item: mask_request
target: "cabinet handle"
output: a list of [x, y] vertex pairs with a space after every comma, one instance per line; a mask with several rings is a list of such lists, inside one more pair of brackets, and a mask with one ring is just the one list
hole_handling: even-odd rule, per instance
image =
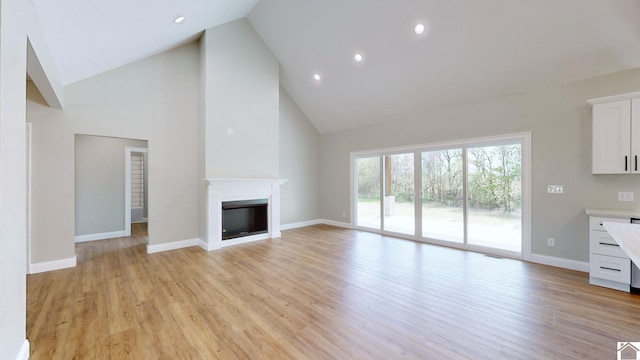
[[638, 171], [638, 156], [636, 155], [634, 156], [635, 160], [634, 158], [635, 162], [635, 170], [633, 171]]
[[625, 156], [625, 172], [628, 171], [628, 156]]
[[621, 271], [620, 269], [616, 269], [607, 267], [604, 267], [600, 266], [601, 269], [609, 270], [614, 271], [620, 272]]
[[619, 247], [619, 245], [617, 244], [613, 244], [609, 243], [599, 242], [600, 245], [615, 246]]

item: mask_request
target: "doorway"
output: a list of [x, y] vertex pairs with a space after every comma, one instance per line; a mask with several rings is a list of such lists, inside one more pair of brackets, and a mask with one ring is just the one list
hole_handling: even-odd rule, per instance
[[148, 188], [147, 165], [147, 148], [135, 147], [125, 147], [125, 206], [124, 210], [125, 216], [125, 229], [128, 229], [127, 237], [131, 235], [131, 227], [132, 223], [148, 223], [147, 188]]
[[[78, 134], [75, 137], [75, 242], [81, 242], [131, 236], [131, 152], [140, 153], [146, 158], [147, 153], [147, 140], [142, 140]], [[144, 175], [147, 171], [145, 158], [139, 175], [143, 178], [143, 186], [144, 192], [138, 198], [143, 204], [147, 204], [148, 193]]]

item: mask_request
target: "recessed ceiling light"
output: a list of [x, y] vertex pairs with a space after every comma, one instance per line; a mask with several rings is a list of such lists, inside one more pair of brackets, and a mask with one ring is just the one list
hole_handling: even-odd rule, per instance
[[425, 26], [423, 24], [419, 23], [414, 28], [415, 33], [419, 35], [424, 33], [425, 29]]
[[316, 73], [313, 74], [313, 79], [317, 81], [320, 81], [321, 79], [321, 78], [320, 74]]
[[174, 23], [178, 24], [184, 21], [185, 19], [185, 17], [184, 16], [180, 16], [174, 19]]
[[354, 56], [354, 60], [357, 62], [362, 62], [363, 60], [363, 55], [360, 53], [356, 53]]

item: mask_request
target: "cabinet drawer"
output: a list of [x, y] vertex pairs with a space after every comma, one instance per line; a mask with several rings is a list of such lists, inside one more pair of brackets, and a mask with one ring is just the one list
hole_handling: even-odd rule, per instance
[[596, 254], [612, 256], [623, 258], [629, 258], [626, 254], [620, 247], [617, 243], [607, 232], [600, 231], [596, 231], [590, 230], [590, 252]]
[[602, 231], [606, 231], [603, 226], [602, 227], [603, 222], [611, 222], [630, 223], [630, 218], [612, 218], [602, 217], [590, 216], [589, 220], [590, 226], [590, 230]]
[[631, 272], [631, 261], [627, 258], [621, 258], [603, 255], [591, 254], [590, 259], [590, 276], [626, 284], [630, 284]]

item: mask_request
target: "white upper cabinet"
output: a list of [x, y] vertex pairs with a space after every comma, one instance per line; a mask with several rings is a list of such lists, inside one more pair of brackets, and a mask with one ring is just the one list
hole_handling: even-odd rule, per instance
[[631, 170], [630, 168], [631, 173], [640, 173], [640, 166], [639, 162], [640, 150], [640, 98], [636, 98], [631, 100], [631, 161]]
[[[587, 102], [593, 105], [592, 164], [592, 174], [627, 174], [640, 173], [640, 93], [635, 93], [613, 97], [591, 100]], [[637, 98], [623, 98], [633, 96]]]

